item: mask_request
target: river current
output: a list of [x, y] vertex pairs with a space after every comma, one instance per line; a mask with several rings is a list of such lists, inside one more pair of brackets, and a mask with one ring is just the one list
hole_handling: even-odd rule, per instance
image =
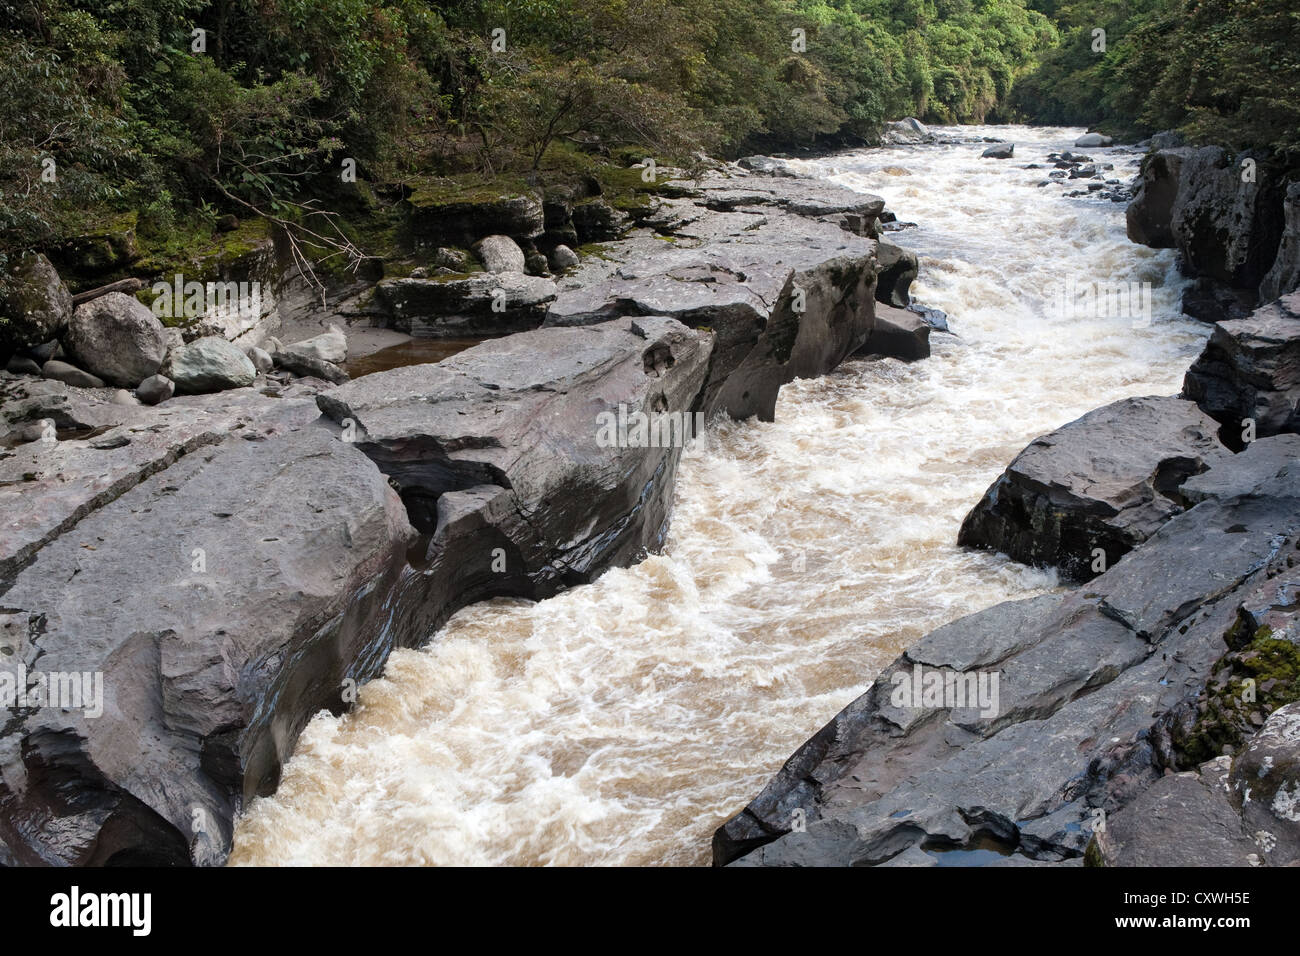
[[[795, 749], [858, 695], [903, 648], [942, 623], [1007, 599], [1031, 596], [1058, 586], [1054, 575], [954, 545], [961, 519], [1026, 442], [1100, 405], [1126, 396], [1175, 393], [1208, 328], [1178, 314], [1182, 286], [1171, 251], [1134, 246], [1125, 237], [1123, 203], [1063, 196], [1069, 187], [1036, 187], [1050, 169], [1046, 153], [1069, 149], [1080, 129], [967, 127], [938, 133], [999, 136], [1017, 144], [1013, 160], [979, 159], [983, 144], [879, 148], [797, 163], [805, 173], [883, 196], [900, 219], [918, 224], [887, 237], [922, 257], [913, 299], [948, 312], [953, 335], [933, 334], [930, 360], [852, 360], [830, 375], [784, 387], [774, 423], [722, 423], [694, 442], [683, 456], [669, 540], [663, 553], [541, 603], [499, 599], [462, 610], [421, 650], [398, 650], [347, 716], [318, 715], [305, 730], [276, 794], [249, 807], [237, 826], [232, 864], [689, 865], [708, 863], [711, 832], [750, 799]], [[1079, 283], [1150, 283], [1149, 317], [1061, 314], [1049, 293], [1072, 279]], [[1117, 168], [1106, 175], [1126, 182], [1137, 172], [1137, 152], [1080, 150]]]

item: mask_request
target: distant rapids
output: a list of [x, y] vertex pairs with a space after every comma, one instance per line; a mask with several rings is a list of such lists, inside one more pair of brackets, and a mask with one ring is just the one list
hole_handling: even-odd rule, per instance
[[[275, 796], [255, 801], [238, 823], [232, 864], [690, 865], [708, 863], [711, 831], [751, 799], [791, 753], [861, 692], [902, 649], [936, 626], [1006, 599], [1027, 597], [1056, 587], [1055, 576], [954, 546], [960, 521], [995, 477], [1029, 440], [1113, 399], [1144, 394], [1175, 394], [1207, 328], [1178, 314], [1182, 286], [1171, 250], [1152, 250], [1126, 241], [1123, 204], [1063, 197], [1061, 187], [1038, 188], [1048, 152], [1070, 149], [1079, 129], [969, 127], [936, 132], [1003, 137], [1016, 143], [1014, 160], [981, 160], [982, 144], [861, 150], [797, 164], [810, 174], [883, 196], [899, 219], [919, 224], [885, 237], [922, 256], [913, 299], [948, 312], [953, 335], [934, 334], [932, 358], [917, 363], [853, 360], [830, 376], [784, 387], [774, 423], [724, 423], [694, 442], [684, 455], [666, 552], [539, 604], [499, 599], [461, 611], [421, 650], [397, 650], [348, 716], [317, 716], [304, 733]], [[1062, 317], [1049, 306], [1049, 291], [1070, 280], [1152, 284], [1152, 319]], [[1137, 173], [1137, 153], [1099, 150], [1121, 181]]]

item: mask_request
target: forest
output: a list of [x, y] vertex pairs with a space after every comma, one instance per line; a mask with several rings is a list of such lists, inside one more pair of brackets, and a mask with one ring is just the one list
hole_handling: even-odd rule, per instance
[[911, 115], [938, 124], [1020, 121], [1093, 126], [1136, 137], [1167, 127], [1235, 148], [1262, 147], [1291, 162], [1300, 148], [1300, 16], [1287, 0], [1098, 0], [1060, 4], [1052, 0], [387, 0], [1, 0], [0, 10], [0, 256], [48, 246], [131, 209], [141, 241], [164, 244], [229, 214], [297, 224], [347, 204], [342, 169], [378, 189], [398, 188], [422, 177], [537, 177], [647, 155], [672, 164], [700, 151], [720, 155], [872, 143], [886, 121]]

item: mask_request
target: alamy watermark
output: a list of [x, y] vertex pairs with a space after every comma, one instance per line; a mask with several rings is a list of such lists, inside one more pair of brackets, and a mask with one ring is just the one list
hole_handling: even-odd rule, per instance
[[632, 409], [620, 402], [616, 411], [603, 411], [596, 415], [597, 434], [596, 439], [599, 448], [663, 448], [682, 447], [705, 430], [705, 415], [701, 412], [659, 412], [647, 413], [638, 409]]
[[104, 711], [103, 672], [29, 672], [24, 664], [20, 664], [13, 670], [0, 670], [0, 709], [50, 708], [68, 710], [82, 710], [87, 718], [99, 718]]
[[1068, 277], [1063, 284], [1051, 286], [1046, 290], [1049, 314], [1060, 319], [1122, 318], [1133, 320], [1136, 327], [1148, 327], [1152, 319], [1152, 286], [1150, 282], [1099, 282]]
[[156, 297], [151, 308], [157, 318], [194, 318], [199, 316], [224, 317], [260, 317], [262, 306], [261, 282], [235, 281], [211, 282], [186, 281], [183, 275], [176, 274], [173, 282], [158, 281], [150, 288]]
[[911, 672], [900, 671], [892, 675], [891, 681], [894, 685], [890, 698], [891, 706], [902, 709], [976, 709], [981, 717], [988, 719], [999, 714], [999, 673], [983, 671], [961, 672], [941, 669], [927, 669], [916, 663]]

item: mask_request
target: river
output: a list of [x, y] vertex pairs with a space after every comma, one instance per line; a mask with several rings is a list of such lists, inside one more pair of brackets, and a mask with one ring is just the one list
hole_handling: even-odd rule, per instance
[[[948, 312], [954, 335], [933, 335], [933, 357], [918, 363], [852, 360], [827, 377], [784, 387], [774, 423], [722, 423], [684, 454], [666, 551], [543, 603], [501, 599], [462, 610], [421, 650], [398, 650], [349, 715], [315, 717], [303, 735], [275, 796], [254, 802], [238, 823], [231, 864], [690, 865], [708, 863], [711, 831], [745, 804], [798, 746], [865, 689], [880, 669], [925, 632], [971, 611], [1054, 588], [1055, 576], [954, 546], [961, 519], [1025, 443], [1101, 404], [1127, 396], [1175, 393], [1208, 328], [1181, 316], [1173, 253], [1128, 243], [1122, 203], [1064, 197], [1062, 187], [1035, 187], [1049, 171], [1021, 169], [1071, 145], [1080, 130], [1007, 127], [938, 131], [1003, 137], [1017, 143], [1013, 161], [981, 160], [979, 145], [907, 147], [854, 151], [800, 164], [806, 172], [882, 196], [901, 219], [919, 224], [887, 237], [922, 256], [913, 298]], [[1064, 316], [1051, 309], [1048, 292], [1073, 277], [1079, 282], [1149, 282], [1153, 288], [1151, 318]], [[1117, 167], [1110, 176], [1126, 181], [1137, 171], [1137, 154], [1095, 149], [1090, 154]]]

